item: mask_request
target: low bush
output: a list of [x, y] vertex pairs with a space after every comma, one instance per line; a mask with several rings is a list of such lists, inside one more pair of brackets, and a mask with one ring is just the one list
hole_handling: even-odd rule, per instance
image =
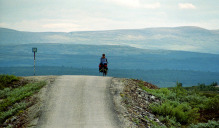
[[168, 116], [175, 119], [182, 124], [186, 124], [191, 123], [196, 121], [199, 116], [198, 112], [198, 108], [191, 108], [188, 103], [180, 103], [176, 101], [170, 101], [168, 100], [161, 104], [158, 104], [154, 103], [150, 105], [150, 109], [151, 109], [153, 113], [158, 114], [156, 115]]
[[182, 125], [180, 123], [176, 121], [175, 117], [171, 117], [167, 116], [163, 117], [165, 116], [159, 116], [159, 120], [165, 124], [168, 128], [173, 127], [179, 127]]
[[205, 110], [208, 110], [214, 112], [219, 111], [219, 96], [216, 96], [212, 98], [209, 98], [207, 102], [205, 102]]
[[196, 124], [192, 124], [188, 127], [191, 128], [219, 128], [219, 121], [212, 121], [210, 120], [206, 123], [199, 123], [195, 125]]
[[219, 91], [219, 88], [217, 87], [215, 86], [217, 86], [217, 82], [214, 82], [209, 85], [201, 84], [196, 85], [198, 86], [189, 87], [189, 89], [192, 89], [190, 88], [195, 89], [199, 91], [212, 91], [216, 92]]
[[195, 107], [200, 109], [203, 110], [207, 101], [208, 101], [208, 98], [204, 96], [199, 95], [195, 93], [193, 94], [188, 94], [187, 96], [181, 97], [180, 101], [182, 102], [186, 102], [190, 104], [191, 107], [195, 108]]
[[157, 89], [150, 89], [146, 87], [139, 83], [139, 87], [151, 94], [157, 97], [162, 101], [160, 104], [156, 103], [152, 103], [149, 107], [152, 112], [157, 115], [161, 116], [169, 117], [165, 119], [163, 117], [162, 122], [164, 123], [169, 127], [175, 127], [172, 122], [176, 123], [180, 123], [181, 125], [186, 126], [192, 123], [199, 123], [197, 122], [202, 121], [204, 122], [212, 119], [217, 117], [219, 110], [219, 94], [215, 92], [213, 96], [211, 92], [211, 96], [207, 97], [203, 95], [203, 91], [200, 93], [201, 88], [205, 90], [211, 90], [216, 87], [214, 86], [218, 83], [213, 83], [209, 86], [205, 86], [191, 87], [183, 88], [181, 83], [177, 83], [177, 86], [169, 89], [165, 88]]
[[2, 90], [0, 90], [0, 99], [2, 99], [6, 97], [7, 96], [5, 95], [11, 91], [11, 88], [5, 88]]
[[19, 79], [19, 78], [13, 75], [0, 75], [0, 90], [1, 90], [7, 87], [9, 85], [7, 84], [11, 84], [15, 81], [18, 81]]

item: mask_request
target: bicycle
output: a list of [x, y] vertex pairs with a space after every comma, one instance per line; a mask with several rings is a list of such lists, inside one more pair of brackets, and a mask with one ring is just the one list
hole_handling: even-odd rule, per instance
[[106, 64], [104, 65], [102, 65], [101, 68], [100, 72], [104, 73], [103, 74], [103, 76], [106, 76], [107, 74], [108, 69]]

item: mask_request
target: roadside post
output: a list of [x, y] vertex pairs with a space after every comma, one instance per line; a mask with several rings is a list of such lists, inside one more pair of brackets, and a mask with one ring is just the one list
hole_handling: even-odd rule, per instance
[[32, 51], [34, 54], [34, 77], [35, 75], [35, 53], [37, 52], [37, 48], [35, 46], [34, 48], [33, 46]]

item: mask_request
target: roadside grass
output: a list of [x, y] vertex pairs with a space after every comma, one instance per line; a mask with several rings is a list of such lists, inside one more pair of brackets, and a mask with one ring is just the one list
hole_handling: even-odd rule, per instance
[[4, 75], [0, 75], [0, 78], [4, 78], [0, 81], [5, 81], [1, 83], [4, 83], [2, 87], [4, 87], [4, 88], [0, 90], [0, 124], [1, 124], [6, 121], [5, 120], [9, 118], [26, 109], [31, 103], [31, 101], [26, 100], [31, 96], [37, 92], [45, 85], [46, 85], [46, 82], [43, 81], [34, 83], [29, 83], [25, 85], [17, 87], [18, 88], [13, 88], [7, 85], [8, 84], [12, 84], [10, 83], [14, 80], [18, 81], [19, 79], [18, 77], [14, 76]]
[[[161, 103], [152, 103], [149, 107], [152, 112], [159, 117], [162, 122], [167, 126], [170, 127], [193, 127], [201, 125], [205, 125], [218, 126], [218, 122], [216, 121], [212, 122], [213, 119], [217, 120], [219, 119], [218, 114], [219, 116], [219, 94], [214, 90], [217, 90], [217, 88], [211, 85], [209, 87], [207, 86], [202, 86], [202, 90], [201, 91], [199, 87], [187, 88], [183, 88], [181, 83], [177, 83], [177, 87], [170, 88], [150, 89], [144, 86], [143, 81], [139, 83], [138, 82], [139, 87], [151, 94], [161, 99]], [[203, 91], [213, 91], [215, 93], [207, 94]], [[205, 123], [208, 122], [207, 124], [202, 124]]]

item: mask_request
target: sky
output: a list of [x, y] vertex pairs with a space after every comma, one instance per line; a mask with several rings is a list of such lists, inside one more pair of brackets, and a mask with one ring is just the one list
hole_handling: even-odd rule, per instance
[[118, 29], [133, 29], [157, 27], [167, 27], [190, 26], [196, 26], [212, 30], [219, 29], [219, 0], [0, 0], [0, 27], [14, 29], [22, 31], [41, 32], [60, 32], [83, 31], [111, 30]]

